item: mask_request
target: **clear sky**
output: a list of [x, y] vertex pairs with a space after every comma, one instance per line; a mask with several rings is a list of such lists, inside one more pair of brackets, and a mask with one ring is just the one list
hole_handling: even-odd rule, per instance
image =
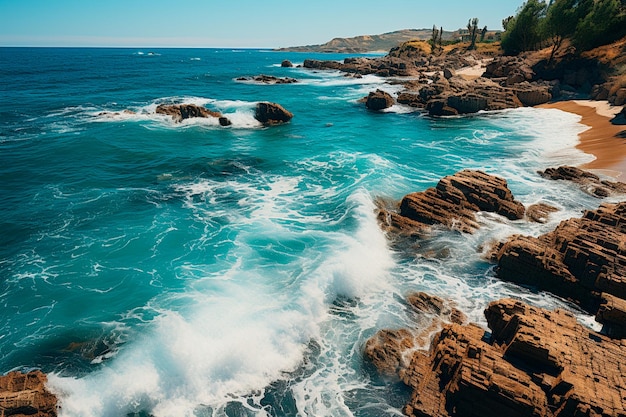
[[486, 25], [491, 29], [501, 29], [501, 20], [515, 13], [524, 0], [495, 0], [491, 1], [469, 0], [308, 0], [304, 1], [290, 0], [193, 0], [0, 0], [0, 46], [94, 46], [235, 47], [282, 47], [324, 43], [335, 37], [348, 37], [370, 34], [378, 34], [403, 29], [432, 28], [433, 24], [452, 30], [466, 26], [469, 18], [478, 17], [480, 28]]

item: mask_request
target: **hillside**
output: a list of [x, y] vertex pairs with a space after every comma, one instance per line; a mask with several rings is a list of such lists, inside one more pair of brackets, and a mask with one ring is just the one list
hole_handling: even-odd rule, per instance
[[[323, 52], [346, 53], [363, 53], [375, 51], [387, 51], [407, 41], [417, 39], [426, 40], [431, 38], [432, 34], [432, 29], [406, 29], [378, 35], [365, 35], [348, 38], [335, 38], [328, 42], [320, 45], [313, 45], [289, 47], [276, 49], [277, 51], [298, 52]], [[459, 36], [459, 31], [444, 31], [443, 40], [451, 40]]]

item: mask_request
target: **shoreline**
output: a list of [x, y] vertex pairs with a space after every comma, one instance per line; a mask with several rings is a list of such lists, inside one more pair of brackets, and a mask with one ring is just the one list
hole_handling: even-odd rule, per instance
[[626, 180], [626, 141], [615, 136], [625, 127], [613, 124], [609, 121], [621, 110], [622, 106], [612, 106], [606, 101], [578, 100], [569, 100], [543, 104], [536, 107], [541, 108], [552, 108], [582, 116], [579, 123], [590, 127], [579, 134], [579, 141], [576, 148], [595, 157], [593, 161], [583, 164], [581, 168], [595, 171], [613, 177], [618, 180]]

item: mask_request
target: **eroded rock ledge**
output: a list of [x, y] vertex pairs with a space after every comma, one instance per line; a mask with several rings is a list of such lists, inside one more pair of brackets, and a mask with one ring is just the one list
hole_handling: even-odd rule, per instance
[[488, 324], [492, 332], [490, 337], [477, 325], [445, 324], [440, 332], [436, 334], [428, 352], [406, 350], [406, 344], [391, 344], [391, 356], [410, 354], [409, 366], [397, 366], [398, 377], [413, 390], [410, 400], [403, 410], [406, 415], [418, 417], [451, 417], [532, 416], [543, 417], [588, 416], [623, 416], [626, 412], [626, 380], [624, 376], [626, 369], [622, 359], [626, 353], [626, 344], [595, 332], [579, 324], [571, 313], [561, 310], [551, 311], [532, 307], [510, 298], [490, 303], [485, 312]]
[[22, 416], [43, 417], [57, 417], [57, 398], [47, 390], [45, 386], [47, 379], [46, 375], [39, 371], [34, 371], [26, 374], [18, 372], [12, 372], [4, 376], [0, 376], [0, 415], [18, 417]]
[[384, 229], [403, 235], [412, 236], [420, 236], [427, 232], [432, 225], [440, 224], [452, 229], [471, 233], [479, 227], [474, 214], [479, 211], [494, 212], [512, 220], [524, 218], [525, 206], [515, 199], [506, 182], [503, 178], [491, 175], [479, 170], [463, 170], [451, 176], [447, 176], [440, 180], [436, 187], [427, 189], [426, 191], [409, 194], [403, 198], [397, 210], [381, 209], [379, 213], [379, 219]]
[[565, 220], [553, 231], [537, 237], [517, 235], [512, 236], [495, 248], [494, 259], [497, 263], [496, 275], [502, 279], [548, 291], [578, 303], [581, 307], [592, 313], [596, 313], [602, 301], [602, 292], [626, 300], [626, 202], [614, 204], [603, 204], [596, 210], [586, 211], [582, 217]]

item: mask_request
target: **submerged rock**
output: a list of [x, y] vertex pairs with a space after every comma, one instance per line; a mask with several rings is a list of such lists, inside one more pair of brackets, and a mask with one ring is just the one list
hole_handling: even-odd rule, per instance
[[293, 114], [285, 109], [280, 105], [275, 103], [265, 102], [261, 102], [257, 104], [255, 112], [255, 119], [262, 123], [263, 125], [268, 126], [280, 124], [288, 122], [293, 118]]
[[57, 398], [46, 389], [47, 376], [39, 371], [33, 371], [26, 374], [19, 372], [11, 372], [4, 376], [0, 376], [0, 415], [5, 416], [57, 417]]
[[162, 104], [157, 106], [156, 111], [157, 114], [162, 114], [171, 116], [174, 121], [178, 123], [186, 119], [193, 118], [208, 118], [213, 117], [217, 118], [224, 117], [218, 112], [212, 111], [200, 106], [193, 104], [180, 104], [168, 105]]
[[279, 77], [268, 75], [262, 74], [257, 76], [251, 77], [240, 77], [235, 80], [239, 81], [250, 82], [255, 82], [265, 84], [292, 84], [300, 82], [296, 79], [288, 77]]
[[606, 180], [601, 180], [599, 176], [576, 167], [568, 166], [562, 166], [557, 168], [549, 168], [539, 174], [545, 178], [556, 180], [562, 180], [571, 181], [579, 185], [582, 190], [591, 195], [601, 198], [618, 194], [626, 194], [626, 184], [619, 182], [614, 182]]

